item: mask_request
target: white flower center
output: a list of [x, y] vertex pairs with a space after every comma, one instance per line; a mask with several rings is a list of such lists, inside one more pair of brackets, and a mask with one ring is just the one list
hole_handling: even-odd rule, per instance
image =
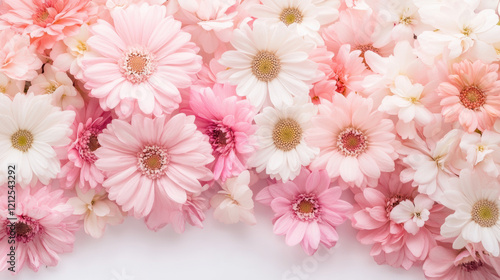
[[78, 41], [77, 50], [78, 50], [80, 54], [82, 54], [88, 50], [88, 44], [87, 46], [86, 42], [82, 41]]
[[267, 51], [261, 51], [253, 58], [252, 65], [252, 72], [260, 81], [267, 82], [274, 80], [280, 72], [281, 64], [278, 58], [275, 53]]
[[356, 157], [367, 149], [368, 145], [367, 136], [361, 131], [355, 128], [349, 127], [340, 133], [337, 138], [337, 147], [340, 152], [345, 156], [349, 156]]
[[302, 138], [302, 128], [296, 120], [289, 118], [285, 119], [282, 119], [278, 121], [274, 127], [272, 135], [273, 141], [275, 146], [279, 149], [285, 151], [289, 151], [293, 149], [298, 145], [299, 145]]
[[490, 227], [494, 226], [498, 222], [499, 214], [499, 210], [498, 205], [493, 201], [483, 199], [478, 201], [473, 205], [471, 214], [472, 220], [482, 227]]
[[56, 82], [51, 82], [45, 89], [45, 94], [51, 94], [55, 92], [60, 85]]
[[145, 146], [143, 150], [138, 153], [138, 166], [142, 173], [144, 175], [152, 179], [156, 179], [164, 175], [168, 166], [169, 160], [170, 162], [170, 157], [165, 150], [157, 146]]
[[285, 8], [280, 15], [280, 19], [286, 26], [290, 25], [294, 23], [301, 23], [303, 19], [303, 17], [302, 13], [298, 8], [294, 7], [288, 7], [290, 8]]
[[139, 49], [132, 49], [125, 53], [120, 63], [122, 73], [130, 82], [135, 83], [140, 83], [146, 80], [153, 74], [156, 69], [156, 65], [154, 61], [154, 56], [149, 52], [145, 50]]
[[34, 139], [33, 135], [30, 131], [22, 129], [20, 130], [19, 130], [11, 136], [11, 141], [14, 148], [23, 152], [27, 152], [32, 146]]

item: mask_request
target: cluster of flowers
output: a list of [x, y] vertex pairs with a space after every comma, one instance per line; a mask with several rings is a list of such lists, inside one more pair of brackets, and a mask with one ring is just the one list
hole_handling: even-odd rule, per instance
[[[97, 238], [103, 235], [107, 224], [120, 224], [126, 215], [143, 218], [148, 228], [155, 231], [169, 224], [178, 232], [183, 232], [186, 223], [201, 228], [207, 208], [212, 207], [214, 217], [221, 222], [255, 224], [254, 200], [269, 206], [275, 214], [273, 233], [286, 236], [286, 245], [299, 245], [311, 256], [321, 244], [331, 249], [339, 239], [335, 227], [350, 219], [361, 243], [372, 245], [371, 254], [377, 263], [408, 269], [414, 265], [421, 266], [427, 279], [500, 279], [500, 9], [498, 0], [188, 0], [2, 0], [0, 10], [0, 187], [7, 189], [7, 164], [16, 164], [17, 200], [15, 234], [8, 225], [7, 191], [0, 192], [0, 270], [7, 269], [8, 236], [16, 235], [17, 270], [26, 265], [37, 271], [41, 265], [56, 266], [60, 253], [71, 251], [75, 233], [82, 223], [86, 233]], [[343, 190], [354, 194], [350, 203], [340, 199]]]

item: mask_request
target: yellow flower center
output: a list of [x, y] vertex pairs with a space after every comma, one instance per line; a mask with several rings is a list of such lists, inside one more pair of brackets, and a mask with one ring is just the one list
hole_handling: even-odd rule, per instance
[[473, 205], [471, 214], [472, 220], [482, 227], [490, 227], [495, 226], [497, 222], [499, 217], [499, 209], [496, 203], [489, 200], [483, 199], [478, 201]]
[[279, 149], [285, 151], [289, 151], [295, 148], [300, 142], [302, 138], [302, 129], [298, 122], [293, 119], [288, 118], [286, 119], [280, 119], [274, 127], [272, 136], [275, 146]]
[[278, 58], [274, 53], [267, 51], [260, 51], [254, 58], [252, 62], [252, 72], [260, 81], [267, 82], [274, 80], [279, 74], [281, 68], [281, 64]]
[[299, 9], [294, 7], [289, 7], [291, 8], [285, 8], [280, 15], [280, 20], [288, 26], [294, 23], [301, 23], [303, 19], [303, 15]]
[[27, 152], [31, 147], [33, 143], [34, 139], [33, 135], [30, 131], [21, 129], [22, 130], [19, 130], [11, 136], [11, 141], [14, 148], [23, 152]]

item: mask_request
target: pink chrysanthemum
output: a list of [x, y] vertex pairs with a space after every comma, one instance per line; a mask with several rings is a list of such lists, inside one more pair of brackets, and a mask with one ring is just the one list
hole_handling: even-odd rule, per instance
[[100, 147], [98, 140], [98, 136], [106, 126], [110, 123], [112, 118], [110, 112], [105, 112], [100, 108], [98, 103], [95, 99], [91, 99], [88, 103], [85, 108], [76, 111], [76, 118], [72, 125], [73, 133], [71, 137], [71, 143], [65, 148], [67, 151], [67, 160], [62, 164], [61, 171], [58, 176], [61, 183], [61, 187], [69, 189], [76, 187], [86, 192], [90, 189], [96, 189], [98, 192], [104, 180], [104, 173], [95, 167], [95, 162], [97, 158], [94, 152]]
[[396, 172], [382, 174], [378, 184], [377, 188], [367, 188], [355, 195], [356, 211], [353, 215], [352, 220], [353, 227], [359, 230], [357, 238], [362, 244], [373, 244], [370, 254], [380, 264], [386, 263], [392, 266], [408, 269], [416, 262], [424, 261], [430, 250], [436, 245], [435, 238], [439, 233], [440, 226], [443, 222], [447, 213], [442, 205], [434, 204], [428, 211], [425, 224], [415, 229], [398, 220], [391, 216], [391, 212], [403, 201], [413, 204], [418, 193], [416, 189], [412, 187], [410, 183], [402, 183], [399, 178], [400, 167]]
[[18, 80], [31, 80], [38, 75], [37, 70], [41, 68], [42, 64], [41, 60], [37, 56], [30, 44], [29, 37], [25, 35], [18, 34], [11, 29], [8, 29], [0, 31], [0, 73], [5, 74], [8, 78]]
[[491, 129], [495, 121], [500, 115], [500, 81], [498, 77], [499, 64], [486, 64], [478, 60], [473, 63], [470, 61], [466, 60], [453, 65], [452, 73], [448, 77], [449, 81], [441, 83], [438, 88], [438, 93], [442, 98], [440, 105], [443, 106], [441, 111], [446, 122], [459, 121], [462, 126], [470, 133], [477, 129], [481, 130]]
[[256, 111], [247, 100], [238, 100], [235, 93], [234, 87], [227, 85], [223, 86], [218, 84], [214, 86], [213, 91], [209, 88], [200, 89], [200, 91], [192, 91], [190, 98], [190, 106], [196, 117], [196, 123], [200, 131], [209, 136], [209, 141], [212, 146], [215, 159], [213, 169], [215, 181], [220, 178], [223, 182], [229, 177], [236, 176], [246, 169], [246, 164], [248, 159], [255, 150], [255, 144], [251, 137], [256, 132], [256, 126], [251, 124]]
[[193, 77], [201, 68], [201, 57], [197, 55], [198, 47], [190, 41], [191, 35], [181, 30], [181, 23], [166, 15], [166, 6], [151, 6], [144, 4], [140, 6], [133, 5], [125, 9], [117, 9], [112, 11], [113, 25], [101, 20], [91, 28], [94, 35], [88, 39], [87, 43], [96, 56], [84, 57], [83, 63], [86, 86], [91, 90], [90, 96], [99, 98], [101, 106], [104, 110], [115, 109], [116, 114], [121, 118], [128, 118], [135, 112], [159, 116], [165, 113], [171, 113], [182, 100], [178, 88], [186, 88], [191, 85]]
[[40, 52], [51, 47], [58, 41], [78, 33], [79, 27], [86, 22], [97, 13], [97, 6], [90, 0], [4, 0], [2, 9], [6, 12], [0, 15], [0, 29], [12, 27], [19, 32], [29, 34], [33, 42], [37, 45]]
[[314, 254], [318, 248], [320, 243], [330, 248], [336, 244], [338, 237], [335, 227], [343, 223], [347, 218], [347, 214], [353, 207], [345, 201], [339, 199], [342, 193], [341, 188], [337, 187], [330, 188], [330, 179], [328, 175], [324, 170], [311, 172], [304, 168], [300, 174], [292, 181], [271, 185], [265, 188], [256, 196], [256, 200], [260, 202], [271, 206], [275, 213], [274, 224], [274, 233], [278, 235], [286, 235], [286, 244], [290, 246], [296, 245], [300, 243], [305, 252], [309, 255]]
[[370, 10], [366, 10], [348, 9], [340, 13], [338, 21], [323, 30], [323, 36], [326, 45], [330, 51], [337, 53], [342, 45], [347, 44], [351, 45], [351, 51], [357, 50], [361, 51], [360, 55], [366, 66], [365, 53], [369, 51], [379, 54], [383, 56], [387, 56], [391, 54], [394, 46], [389, 37], [379, 31], [383, 24], [387, 24], [387, 21], [381, 21], [377, 14]]
[[440, 246], [435, 246], [430, 252], [429, 256], [423, 265], [423, 268], [426, 278], [430, 280], [496, 280], [500, 279], [500, 271], [498, 271], [500, 264], [500, 259], [496, 258], [484, 253], [482, 250], [479, 250], [470, 245], [465, 249], [457, 250], [452, 249], [451, 243], [445, 243]]
[[[50, 192], [48, 187], [37, 187], [22, 189], [16, 188], [16, 206], [15, 215], [17, 219], [15, 223], [15, 228], [9, 226], [11, 221], [6, 218], [12, 217], [10, 213], [7, 209], [7, 190], [0, 195], [0, 271], [6, 270], [9, 265], [6, 260], [10, 257], [6, 255], [10, 252], [10, 245], [6, 242], [10, 235], [15, 235], [16, 245], [15, 253], [16, 257], [15, 270], [17, 274], [25, 265], [36, 271], [42, 266], [53, 266], [57, 265], [59, 258], [58, 254], [71, 252], [75, 240], [74, 233], [79, 227], [77, 223], [78, 217], [73, 215], [73, 209], [70, 205], [66, 204], [67, 199], [63, 198], [63, 191], [61, 190]], [[8, 187], [5, 185], [1, 187], [5, 191]]]
[[153, 119], [138, 115], [132, 116], [131, 123], [122, 120], [114, 119], [98, 137], [98, 141], [101, 147], [95, 151], [98, 160], [94, 163], [99, 169], [105, 172], [108, 177], [103, 184], [109, 194], [109, 198], [115, 201], [126, 211], [133, 210], [136, 217], [143, 217], [148, 215], [154, 207], [163, 207], [154, 201], [159, 196], [169, 199], [177, 203], [183, 204], [187, 201], [188, 193], [198, 193], [202, 191], [202, 186], [199, 180], [209, 181], [213, 177], [206, 165], [213, 161], [211, 148], [206, 136], [197, 130], [194, 120], [195, 116], [187, 116], [181, 113], [171, 117], [162, 116]]
[[319, 115], [313, 118], [313, 127], [305, 138], [309, 144], [320, 148], [320, 155], [310, 164], [313, 170], [326, 169], [331, 178], [341, 177], [343, 181], [354, 184], [359, 187], [364, 187], [367, 183], [371, 185], [380, 177], [381, 172], [390, 172], [394, 170], [394, 161], [397, 156], [394, 149], [395, 141], [395, 136], [393, 132], [393, 124], [391, 120], [383, 118], [383, 114], [373, 110], [373, 103], [371, 99], [366, 99], [356, 94], [351, 94], [346, 97], [337, 93], [333, 98], [333, 103], [327, 102], [319, 106]]
[[351, 51], [351, 47], [348, 43], [340, 47], [337, 53], [329, 63], [330, 72], [325, 72], [327, 78], [316, 83], [310, 93], [313, 103], [320, 104], [320, 98], [325, 99], [331, 102], [336, 92], [346, 96], [352, 92], [360, 92], [364, 90], [361, 83], [366, 76], [370, 73], [363, 62], [363, 58], [360, 57], [362, 51], [358, 50]]

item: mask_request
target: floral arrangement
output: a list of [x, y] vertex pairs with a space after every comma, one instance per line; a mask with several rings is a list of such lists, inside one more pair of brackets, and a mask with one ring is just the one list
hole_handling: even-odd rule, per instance
[[121, 224], [126, 216], [143, 219], [148, 228], [155, 231], [168, 225], [181, 234], [187, 224], [201, 228], [209, 207], [215, 219], [223, 223], [255, 224], [254, 202], [266, 205], [274, 213], [273, 234], [283, 235], [287, 246], [299, 246], [310, 256], [321, 246], [333, 248], [339, 238], [335, 228], [349, 219], [361, 244], [372, 245], [370, 254], [376, 262], [402, 268], [421, 267], [426, 279], [500, 279], [500, 9], [498, 0], [209, 0], [4, 0], [0, 2], [0, 246], [0, 269], [16, 273], [26, 266], [36, 271], [42, 266], [55, 266], [62, 254], [72, 251], [76, 231], [81, 228], [94, 239], [103, 236], [108, 225]]

